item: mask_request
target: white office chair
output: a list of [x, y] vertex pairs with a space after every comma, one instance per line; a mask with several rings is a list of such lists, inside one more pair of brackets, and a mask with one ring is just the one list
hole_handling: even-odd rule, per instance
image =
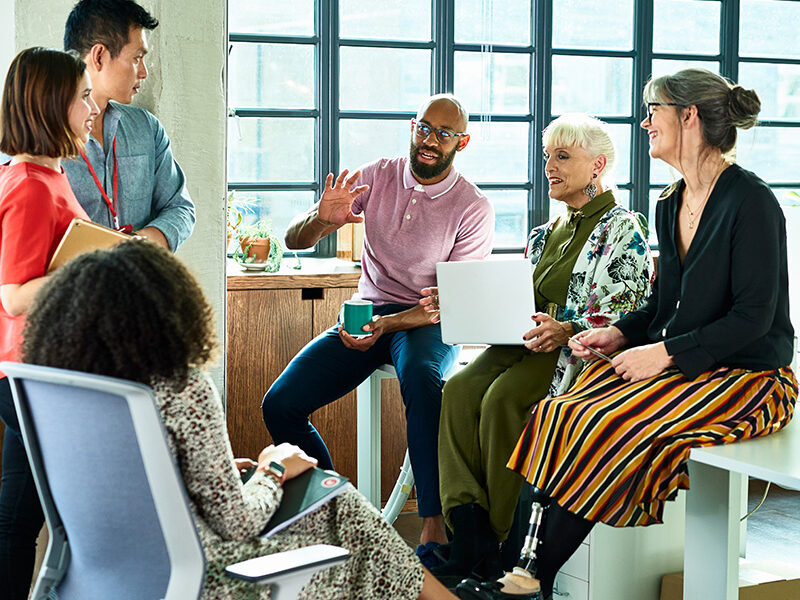
[[[34, 589], [33, 599], [88, 600], [114, 598], [118, 600], [186, 600], [200, 596], [205, 574], [205, 560], [180, 475], [167, 442], [158, 407], [149, 388], [136, 383], [70, 371], [4, 362], [0, 367], [9, 377], [25, 445], [50, 533], [47, 552]], [[273, 587], [271, 596], [277, 600], [293, 599], [316, 571], [347, 559], [348, 551], [341, 548], [321, 545], [254, 559], [228, 567], [229, 575]]]

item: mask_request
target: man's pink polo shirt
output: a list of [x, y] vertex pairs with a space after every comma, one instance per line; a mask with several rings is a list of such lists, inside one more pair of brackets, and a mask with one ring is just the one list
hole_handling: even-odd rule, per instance
[[469, 182], [453, 168], [444, 180], [433, 185], [422, 185], [412, 176], [408, 158], [381, 159], [362, 168], [362, 173], [357, 185], [369, 185], [370, 189], [359, 196], [352, 204], [353, 214], [364, 214], [365, 234], [358, 296], [378, 304], [394, 304], [415, 305], [421, 297], [419, 292], [423, 288], [436, 285], [435, 266], [437, 262], [485, 259], [491, 253], [494, 230], [494, 211], [488, 200], [475, 185]]

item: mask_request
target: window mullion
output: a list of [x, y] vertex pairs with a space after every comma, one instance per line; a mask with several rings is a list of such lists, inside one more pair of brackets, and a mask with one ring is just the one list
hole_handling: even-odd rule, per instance
[[630, 209], [649, 215], [650, 163], [648, 138], [638, 129], [636, 116], [638, 108], [643, 105], [642, 96], [643, 90], [652, 72], [653, 48], [654, 0], [642, 0], [635, 3], [634, 14], [634, 49], [632, 113], [634, 120], [631, 135], [631, 176], [632, 192], [630, 196]]
[[721, 3], [720, 48], [722, 57], [721, 66], [721, 75], [730, 79], [738, 83], [739, 47], [739, 32], [740, 0], [729, 0]]
[[[327, 173], [337, 173], [338, 159], [336, 151], [338, 147], [339, 59], [338, 42], [338, 2], [327, 2], [327, 0], [316, 0], [318, 36], [320, 40], [317, 47], [317, 80], [318, 84], [317, 97], [319, 112], [316, 129], [317, 137], [317, 148], [316, 175], [321, 194]], [[319, 256], [336, 256], [336, 233], [325, 237], [318, 242], [314, 255]]]
[[455, 0], [432, 0], [432, 16], [433, 20], [432, 33], [435, 46], [433, 53], [433, 63], [432, 86], [433, 93], [452, 93], [454, 89], [454, 30]]
[[530, 93], [533, 122], [529, 135], [529, 152], [530, 156], [529, 179], [532, 183], [532, 189], [529, 210], [529, 227], [546, 222], [549, 216], [549, 206], [548, 189], [544, 184], [545, 178], [544, 163], [541, 159], [541, 132], [551, 119], [552, 71], [551, 65], [552, 47], [552, 0], [535, 1], [535, 8], [532, 12], [534, 41], [533, 68]]

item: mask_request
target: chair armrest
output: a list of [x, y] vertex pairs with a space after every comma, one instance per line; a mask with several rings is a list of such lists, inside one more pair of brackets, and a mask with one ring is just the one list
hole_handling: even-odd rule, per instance
[[292, 574], [297, 575], [304, 571], [313, 572], [333, 566], [346, 560], [349, 556], [349, 550], [336, 546], [320, 544], [263, 556], [233, 564], [226, 567], [226, 574], [231, 577], [254, 583], [266, 584], [273, 580]]

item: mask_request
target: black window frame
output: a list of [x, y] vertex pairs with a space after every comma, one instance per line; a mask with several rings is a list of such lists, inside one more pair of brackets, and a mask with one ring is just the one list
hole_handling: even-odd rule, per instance
[[[552, 113], [552, 57], [561, 55], [580, 56], [624, 57], [632, 60], [631, 107], [630, 116], [594, 115], [610, 124], [630, 124], [630, 179], [617, 187], [630, 191], [630, 209], [646, 215], [650, 214], [652, 191], [664, 186], [651, 183], [648, 139], [638, 127], [643, 115], [642, 91], [650, 76], [653, 60], [664, 59], [717, 61], [721, 75], [737, 82], [741, 63], [771, 63], [800, 65], [800, 59], [741, 57], [739, 51], [741, 0], [692, 0], [696, 2], [718, 2], [720, 7], [719, 50], [718, 54], [658, 53], [653, 51], [654, 0], [633, 0], [633, 48], [629, 50], [595, 50], [575, 48], [552, 48], [553, 0], [531, 0], [531, 44], [527, 46], [493, 44], [490, 50], [529, 55], [530, 76], [528, 114], [470, 114], [470, 122], [489, 117], [495, 122], [529, 122], [529, 161], [527, 182], [507, 182], [476, 179], [475, 183], [485, 190], [526, 190], [528, 229], [549, 219], [549, 202], [540, 145], [540, 132], [557, 115]], [[431, 53], [430, 93], [453, 92], [455, 52], [481, 52], [485, 46], [455, 42], [455, 0], [431, 0], [431, 41], [368, 40], [340, 37], [338, 0], [315, 0], [315, 36], [266, 35], [229, 32], [229, 43], [271, 43], [315, 45], [316, 109], [283, 110], [231, 107], [228, 114], [242, 119], [257, 117], [303, 117], [315, 119], [315, 180], [300, 182], [228, 182], [228, 191], [279, 191], [296, 190], [313, 191], [317, 197], [328, 173], [338, 173], [343, 165], [339, 164], [339, 127], [341, 119], [367, 119], [408, 120], [415, 116], [413, 111], [356, 111], [339, 109], [339, 49], [345, 47], [428, 49]], [[311, 256], [328, 257], [336, 255], [336, 236], [329, 236], [318, 243]], [[800, 120], [764, 120], [758, 126], [800, 128]], [[800, 189], [800, 181], [767, 181], [773, 189]], [[496, 253], [519, 252], [521, 248], [495, 249]]]

